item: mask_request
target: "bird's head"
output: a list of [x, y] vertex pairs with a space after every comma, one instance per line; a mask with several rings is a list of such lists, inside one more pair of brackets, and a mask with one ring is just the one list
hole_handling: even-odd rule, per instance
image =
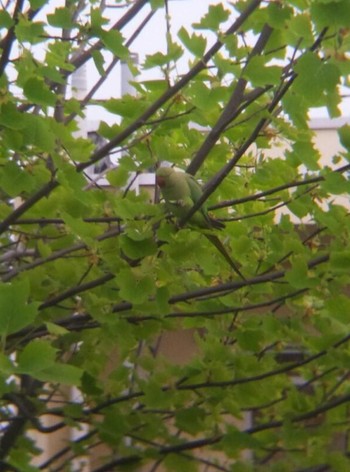
[[172, 168], [168, 167], [161, 167], [157, 169], [156, 174], [156, 181], [157, 185], [161, 188], [165, 186], [169, 177], [173, 174], [174, 170]]

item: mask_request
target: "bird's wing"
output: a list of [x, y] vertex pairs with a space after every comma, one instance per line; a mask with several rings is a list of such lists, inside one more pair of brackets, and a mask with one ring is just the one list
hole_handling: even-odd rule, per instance
[[186, 181], [189, 189], [190, 195], [191, 198], [194, 204], [199, 200], [203, 193], [202, 189], [198, 182], [195, 180], [193, 176], [189, 174], [185, 174]]
[[[222, 223], [218, 222], [210, 217], [207, 210], [205, 202], [198, 211], [202, 216], [200, 225], [209, 228], [214, 228], [221, 229], [225, 226]], [[190, 189], [191, 194], [191, 198], [194, 204], [200, 199], [203, 193], [202, 187], [200, 185], [191, 175], [187, 174], [187, 179], [188, 185]]]

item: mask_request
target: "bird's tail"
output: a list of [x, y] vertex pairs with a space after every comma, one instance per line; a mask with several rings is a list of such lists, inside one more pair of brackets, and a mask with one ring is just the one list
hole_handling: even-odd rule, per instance
[[210, 217], [209, 216], [211, 226], [215, 229], [219, 229], [220, 230], [225, 228], [225, 224], [218, 220], [214, 218]]
[[210, 242], [215, 246], [225, 259], [234, 271], [242, 280], [246, 280], [246, 279], [238, 267], [232, 259], [226, 250], [224, 246], [220, 240], [216, 235], [205, 233], [205, 235]]

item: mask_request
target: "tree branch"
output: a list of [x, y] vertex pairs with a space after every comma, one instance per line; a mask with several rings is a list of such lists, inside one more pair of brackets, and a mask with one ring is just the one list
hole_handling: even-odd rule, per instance
[[[22, 435], [28, 421], [29, 421], [35, 416], [36, 408], [34, 404], [29, 398], [36, 396], [36, 392], [42, 383], [26, 375], [21, 375], [20, 380], [20, 393], [18, 394], [12, 395], [9, 401], [17, 406], [19, 412], [7, 427], [2, 431], [2, 435], [0, 443], [0, 459], [5, 459], [16, 443], [18, 438]], [[3, 395], [5, 399], [7, 394]]]
[[0, 223], [0, 234], [6, 231], [10, 225], [15, 223], [17, 219], [29, 210], [33, 206], [44, 197], [46, 197], [59, 185], [57, 181], [51, 180], [44, 185], [35, 193], [31, 196], [18, 207], [13, 211]]
[[[178, 224], [182, 227], [191, 217], [205, 202], [209, 197], [227, 176], [235, 166], [250, 146], [254, 143], [262, 129], [263, 129], [271, 119], [263, 117], [258, 123], [251, 134], [239, 148], [235, 153], [231, 160], [227, 162], [217, 174], [206, 184], [202, 195], [187, 214]], [[294, 71], [287, 81], [275, 93], [273, 99], [272, 99], [268, 108], [268, 112], [272, 113], [280, 101], [290, 88], [297, 76], [297, 75]], [[310, 50], [313, 51], [317, 48], [322, 41], [326, 33], [327, 29], [324, 29], [315, 41]]]
[[[14, 269], [4, 275], [1, 279], [3, 282], [7, 282], [14, 278], [20, 273], [27, 271], [39, 266], [63, 257], [74, 252], [81, 250], [88, 249], [87, 243], [82, 242], [81, 243], [77, 243], [69, 247], [58, 250], [45, 257], [37, 258], [32, 262], [19, 267], [18, 269]], [[96, 237], [96, 241], [102, 241], [109, 238], [114, 237], [120, 234], [120, 230], [119, 226], [109, 230], [102, 234]]]
[[[125, 14], [111, 27], [109, 31], [115, 30], [120, 32], [142, 9], [142, 8], [148, 4], [148, 0], [136, 0]], [[86, 63], [92, 57], [92, 53], [104, 47], [104, 44], [102, 40], [99, 40], [92, 46], [87, 50], [76, 56], [71, 62], [75, 69], [77, 69]], [[73, 72], [71, 71], [66, 71], [66, 78]]]
[[108, 273], [100, 277], [84, 284], [81, 284], [71, 288], [55, 296], [50, 298], [39, 306], [39, 310], [41, 310], [54, 306], [63, 301], [85, 291], [92, 290], [92, 289], [104, 284], [109, 281], [115, 278], [115, 274]]
[[[117, 65], [121, 58], [115, 56], [107, 68], [103, 76], [99, 79], [80, 103], [80, 109], [82, 110], [89, 102], [108, 77], [112, 70]], [[155, 10], [152, 10], [146, 17], [131, 36], [124, 46], [129, 47], [148, 23], [155, 13]], [[69, 116], [65, 118], [65, 123], [68, 123], [77, 116], [77, 112], [73, 112]]]
[[[190, 174], [194, 175], [197, 171], [229, 123], [234, 120], [241, 104], [244, 100], [244, 92], [247, 85], [247, 80], [241, 76], [238, 81], [228, 102], [219, 118], [214, 126], [207, 135], [200, 148], [186, 170]], [[261, 54], [273, 31], [271, 27], [265, 24], [259, 37], [252, 51], [247, 60], [246, 66], [242, 69], [242, 75], [250, 60], [257, 55]]]
[[[325, 176], [318, 176], [298, 181], [290, 182], [273, 188], [266, 191], [259, 192], [255, 194], [246, 196], [242, 198], [223, 201], [213, 205], [208, 208], [211, 211], [230, 206], [235, 206], [244, 203], [257, 200], [266, 196], [274, 194], [287, 189], [300, 186], [313, 184], [321, 182], [325, 180]], [[342, 173], [350, 170], [350, 163], [337, 169], [334, 169], [333, 172]]]
[[[223, 41], [217, 41], [208, 51], [198, 63], [173, 86], [167, 90], [138, 118], [105, 145], [95, 152], [87, 162], [81, 163], [77, 166], [78, 170], [81, 171], [103, 158], [113, 149], [117, 146], [136, 130], [143, 126], [152, 115], [166, 102], [175, 95], [197, 75], [204, 69], [209, 61], [220, 49], [223, 45]], [[235, 33], [260, 4], [262, 0], [253, 0], [225, 33], [226, 36]]]
[[[220, 49], [223, 45], [223, 41], [217, 41], [196, 65], [172, 87], [170, 88], [157, 100], [137, 119], [114, 138], [98, 150], [96, 150], [88, 161], [81, 163], [76, 166], [77, 171], [80, 172], [91, 165], [103, 158], [113, 149], [136, 130], [143, 126], [146, 121], [165, 103], [187, 84], [194, 77], [205, 68], [207, 63]], [[54, 188], [59, 185], [57, 181], [53, 180], [46, 184], [33, 195], [27, 199], [24, 203], [8, 216], [0, 225], [0, 234], [2, 233], [23, 214], [37, 202], [42, 198], [49, 195]], [[229, 35], [235, 33], [260, 4], [263, 0], [253, 0], [226, 32], [225, 35]], [[88, 59], [79, 57], [74, 63], [75, 67], [79, 67]], [[147, 2], [144, 0], [140, 0], [133, 6], [140, 8]], [[129, 15], [127, 18], [123, 17], [119, 26], [130, 20]], [[67, 70], [67, 74], [72, 73]]]
[[[274, 281], [283, 278], [286, 272], [285, 270], [282, 270], [264, 274], [248, 279], [229, 282], [186, 292], [169, 298], [168, 303], [172, 305], [181, 302], [193, 300], [199, 300], [206, 296], [213, 295], [218, 295], [237, 290], [244, 287]], [[94, 328], [98, 326], [95, 321], [90, 327], [85, 325], [92, 320], [89, 314], [72, 316], [60, 320], [56, 320], [55, 323], [68, 329], [75, 330]], [[24, 329], [18, 332], [8, 336], [8, 340], [11, 341], [29, 334], [36, 336], [42, 336], [47, 334], [47, 327], [41, 326], [33, 330]], [[122, 302], [113, 306], [111, 313], [118, 313], [131, 310], [133, 306], [131, 302]], [[308, 267], [312, 268], [329, 260], [329, 255], [325, 254], [311, 259], [308, 263]], [[139, 318], [141, 321], [154, 320], [153, 316]], [[138, 322], [134, 317], [130, 317], [129, 322]], [[90, 282], [97, 285], [101, 279]], [[104, 277], [109, 278], [108, 273]], [[48, 301], [43, 303], [50, 303], [49, 299]], [[282, 296], [281, 302], [284, 301]], [[179, 313], [178, 317], [182, 317]]]
[[[40, 225], [55, 224], [53, 225], [60, 224], [64, 224], [65, 220], [61, 218], [24, 218], [16, 221], [15, 224], [18, 225], [31, 225], [36, 224]], [[89, 217], [87, 218], [83, 218], [82, 221], [89, 223], [120, 223], [121, 219], [118, 217]]]
[[17, 25], [19, 16], [21, 14], [24, 4], [24, 0], [17, 0], [14, 11], [13, 16], [13, 20], [14, 24], [10, 27], [5, 37], [1, 42], [1, 46], [2, 52], [0, 60], [0, 78], [4, 73], [5, 69], [8, 63], [11, 52], [12, 47], [15, 40], [16, 39], [15, 34], [15, 26]]

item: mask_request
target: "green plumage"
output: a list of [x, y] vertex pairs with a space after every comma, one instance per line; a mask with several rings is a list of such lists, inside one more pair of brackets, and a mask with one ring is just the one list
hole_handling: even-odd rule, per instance
[[[202, 195], [203, 192], [201, 187], [192, 175], [182, 172], [176, 171], [172, 168], [166, 167], [160, 167], [156, 173], [156, 182], [160, 189], [168, 210], [170, 212], [179, 219], [184, 218]], [[208, 213], [205, 205], [199, 208], [191, 217], [189, 221], [192, 225], [205, 229], [220, 229], [224, 228], [224, 224], [210, 217]], [[211, 243], [216, 247], [226, 260], [234, 271], [244, 280], [246, 280], [237, 266], [232, 260], [220, 240], [216, 235], [206, 232], [204, 234]]]
[[[203, 192], [201, 187], [193, 176], [184, 172], [180, 172], [168, 167], [160, 167], [156, 173], [156, 180], [169, 211], [175, 216], [180, 219], [184, 218], [193, 206], [201, 197]], [[190, 217], [190, 223], [201, 228], [224, 228], [223, 224], [209, 216], [205, 205]]]

